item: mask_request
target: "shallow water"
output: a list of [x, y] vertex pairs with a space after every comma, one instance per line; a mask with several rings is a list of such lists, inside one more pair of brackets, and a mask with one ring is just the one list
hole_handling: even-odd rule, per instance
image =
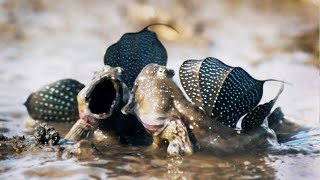
[[[312, 50], [312, 46], [318, 47], [319, 31], [319, 6], [313, 1], [300, 1], [296, 2], [286, 1], [246, 1], [242, 2], [228, 1], [201, 1], [184, 3], [177, 1], [169, 7], [168, 2], [148, 1], [117, 2], [89, 1], [84, 0], [75, 2], [70, 1], [58, 4], [41, 1], [15, 1], [5, 0], [0, 2], [0, 124], [0, 132], [7, 136], [32, 134], [26, 110], [22, 104], [30, 93], [45, 84], [64, 78], [73, 78], [86, 83], [92, 78], [93, 72], [100, 69], [103, 64], [102, 58], [107, 47], [119, 39], [123, 33], [135, 31], [152, 22], [170, 23], [179, 29], [180, 34], [175, 34], [162, 28], [155, 28], [168, 52], [169, 61], [168, 66], [176, 70], [185, 59], [201, 59], [211, 55], [233, 66], [241, 66], [258, 79], [274, 78], [290, 82], [293, 86], [286, 86], [276, 105], [281, 107], [288, 119], [303, 126], [294, 132], [278, 138], [284, 147], [291, 147], [296, 150], [271, 151], [251, 151], [225, 156], [216, 156], [204, 151], [198, 152], [191, 156], [176, 158], [168, 158], [163, 151], [153, 153], [146, 147], [136, 147], [113, 144], [97, 144], [99, 151], [85, 159], [62, 157], [53, 152], [28, 152], [11, 156], [1, 157], [0, 166], [0, 179], [58, 178], [127, 179], [135, 178], [144, 179], [313, 179], [320, 179], [320, 164], [319, 151], [320, 147], [319, 108], [319, 50]], [[265, 88], [263, 101], [267, 101], [277, 93], [280, 84], [270, 82]], [[50, 123], [64, 135], [73, 124]], [[177, 74], [174, 79], [179, 83]]]

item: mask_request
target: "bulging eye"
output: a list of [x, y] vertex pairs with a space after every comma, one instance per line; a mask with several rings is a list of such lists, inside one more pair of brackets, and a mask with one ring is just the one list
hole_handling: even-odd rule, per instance
[[110, 70], [111, 68], [111, 66], [107, 65], [106, 64], [103, 68], [103, 72], [104, 70], [105, 72]]
[[167, 75], [168, 73], [168, 75], [171, 79], [175, 74], [174, 70], [170, 69], [169, 69]]
[[121, 67], [117, 67], [116, 70], [117, 68], [117, 72], [121, 74], [123, 70]]
[[163, 68], [159, 68], [159, 70], [157, 70], [161, 73], [164, 73], [165, 71], [165, 69]]
[[165, 73], [166, 69], [162, 67], [159, 67], [157, 74], [161, 76], [163, 76]]

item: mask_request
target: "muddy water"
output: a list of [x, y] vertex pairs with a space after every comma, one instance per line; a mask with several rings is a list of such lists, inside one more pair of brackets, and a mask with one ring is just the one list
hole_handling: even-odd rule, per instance
[[[199, 59], [209, 56], [214, 56], [233, 66], [241, 66], [258, 79], [274, 78], [287, 81], [294, 85], [287, 86], [276, 105], [282, 108], [287, 118], [302, 127], [280, 139], [283, 147], [292, 146], [295, 150], [271, 151], [251, 151], [225, 156], [214, 156], [209, 152], [201, 151], [192, 156], [176, 158], [168, 158], [163, 151], [154, 153], [147, 147], [136, 147], [102, 143], [96, 144], [98, 150], [88, 157], [69, 157], [52, 152], [40, 151], [28, 151], [22, 154], [16, 154], [9, 156], [1, 156], [0, 167], [0, 179], [18, 178], [23, 179], [55, 178], [102, 179], [106, 178], [123, 179], [254, 179], [320, 179], [319, 169], [320, 165], [319, 150], [320, 146], [319, 109], [319, 21], [317, 1], [308, 0], [294, 1], [219, 1], [176, 1], [170, 5], [165, 1], [130, 1], [106, 2], [98, 0], [57, 3], [38, 0], [23, 1], [2, 0], [0, 8], [0, 131], [7, 136], [26, 135], [28, 141], [32, 141], [32, 131], [26, 110], [22, 104], [30, 93], [44, 84], [64, 78], [73, 78], [85, 83], [89, 81], [94, 71], [101, 68], [103, 64], [102, 58], [106, 48], [120, 38], [123, 33], [138, 30], [151, 22], [162, 22], [171, 24], [179, 30], [180, 35], [159, 27], [154, 29], [160, 37], [168, 51], [169, 61], [168, 65], [176, 70], [185, 59]], [[271, 98], [278, 92], [279, 84], [270, 82], [265, 88], [263, 102]], [[73, 124], [50, 123], [64, 135]], [[60, 145], [68, 147], [68, 143], [62, 141]]]

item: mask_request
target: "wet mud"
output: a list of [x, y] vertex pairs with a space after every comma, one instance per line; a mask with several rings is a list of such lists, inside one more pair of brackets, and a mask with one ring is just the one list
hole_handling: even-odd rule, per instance
[[[92, 1], [83, 0], [59, 2], [36, 0], [2, 0], [0, 6], [0, 179], [168, 179], [319, 179], [320, 155], [319, 92], [320, 87], [319, 76], [319, 4], [316, 0], [280, 1], [265, 0], [261, 1], [235, 1], [231, 0], [220, 2], [204, 0], [196, 1], [157, 1], [153, 0], [119, 1], [115, 2], [98, 0]], [[275, 107], [281, 107], [286, 120], [274, 131], [283, 133], [278, 133], [279, 146], [273, 149], [260, 149], [218, 156], [204, 150], [198, 151], [193, 156], [168, 157], [164, 149], [155, 152], [147, 146], [122, 144], [113, 137], [100, 135], [95, 141], [82, 141], [78, 143], [62, 139], [55, 145], [39, 144], [33, 136], [36, 126], [44, 122], [30, 120], [23, 104], [31, 93], [43, 85], [65, 78], [77, 79], [84, 84], [90, 82], [93, 72], [103, 67], [103, 58], [106, 48], [118, 41], [124, 33], [137, 31], [149, 24], [158, 22], [165, 23], [177, 28], [179, 33], [164, 27], [156, 26], [151, 29], [156, 32], [160, 40], [167, 49], [168, 57], [168, 66], [177, 72], [182, 62], [188, 59], [200, 59], [211, 56], [221, 59], [224, 63], [243, 68], [256, 79], [277, 79], [292, 83], [286, 86]], [[46, 122], [59, 132], [60, 137], [64, 137], [72, 126], [73, 122]], [[278, 84], [269, 83], [265, 88], [263, 102], [274, 97], [279, 88]], [[176, 74], [175, 81], [180, 84]]]

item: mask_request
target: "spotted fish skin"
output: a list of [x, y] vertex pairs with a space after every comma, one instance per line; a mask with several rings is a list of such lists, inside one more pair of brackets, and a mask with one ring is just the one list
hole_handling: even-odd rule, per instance
[[167, 151], [168, 155], [185, 153], [189, 154], [193, 152], [190, 149], [191, 142], [194, 150], [198, 148], [212, 150], [213, 153], [233, 153], [260, 145], [265, 142], [267, 137], [269, 137], [270, 133], [262, 128], [257, 128], [247, 133], [243, 133], [239, 134], [231, 128], [225, 127], [218, 121], [213, 121], [211, 117], [198, 107], [187, 100], [178, 86], [172, 79], [174, 73], [165, 67], [154, 64], [150, 64], [143, 68], [136, 80], [128, 104], [121, 109], [125, 113], [129, 112], [135, 114], [148, 132], [153, 136], [153, 147], [157, 147], [161, 145], [163, 141], [167, 141], [169, 145]]
[[156, 135], [162, 130], [161, 127], [164, 128], [166, 121], [172, 117], [176, 117], [180, 118], [190, 127], [196, 131], [201, 127], [209, 127], [209, 124], [213, 124], [213, 121], [207, 121], [204, 119], [209, 118], [202, 110], [188, 101], [184, 96], [182, 92], [172, 78], [174, 74], [173, 70], [168, 70], [165, 66], [161, 66], [156, 64], [149, 64], [142, 70], [136, 80], [127, 105], [123, 109], [123, 113], [132, 113], [136, 114], [144, 125], [154, 125], [158, 126], [155, 130]]
[[78, 109], [77, 96], [81, 89], [84, 88], [84, 85], [77, 81], [72, 79], [63, 79], [44, 86], [37, 91], [33, 92], [27, 99], [27, 100], [24, 104], [26, 107], [29, 114], [32, 118], [37, 120], [63, 122], [70, 121], [74, 121], [79, 119]]
[[[123, 114], [130, 113], [135, 114], [148, 132], [153, 136], [153, 147], [157, 147], [161, 145], [163, 141], [167, 141], [169, 144], [167, 151], [169, 155], [183, 152], [187, 154], [192, 153], [192, 151], [183, 151], [190, 148], [190, 143], [197, 148], [212, 150], [212, 153], [223, 154], [233, 153], [250, 149], [264, 145], [276, 141], [276, 137], [267, 127], [257, 127], [245, 133], [238, 133], [233, 129], [222, 125], [222, 122], [216, 121], [203, 110], [194, 104], [188, 101], [172, 78], [174, 73], [165, 67], [154, 64], [149, 64], [141, 71], [136, 80], [134, 85], [127, 105], [122, 108]], [[276, 99], [263, 105], [259, 109], [269, 108], [275, 101]], [[249, 125], [253, 119], [248, 115]], [[199, 86], [189, 86], [193, 88]], [[192, 79], [187, 79], [193, 82]], [[193, 71], [188, 72], [192, 74]]]
[[[246, 71], [239, 67], [232, 67], [225, 64], [219, 60], [211, 57], [201, 60], [186, 60], [180, 68], [180, 80], [184, 89], [193, 102], [198, 106], [201, 107], [216, 120], [221, 122], [226, 126], [233, 128], [235, 128], [238, 121], [241, 117], [247, 114], [250, 117], [246, 117], [243, 126], [242, 125], [243, 130], [248, 130], [256, 127], [260, 125], [269, 113], [275, 102], [282, 90], [279, 93], [275, 99], [263, 106], [257, 106], [262, 97], [264, 83], [269, 80], [262, 81], [252, 78]], [[248, 125], [250, 121], [253, 125]], [[259, 119], [254, 121], [253, 119]]]
[[135, 80], [139, 73], [147, 64], [151, 63], [155, 63], [161, 65], [166, 66], [167, 62], [167, 54], [166, 50], [162, 44], [158, 39], [155, 33], [148, 30], [148, 26], [139, 32], [133, 33], [127, 33], [122, 36], [118, 42], [110, 46], [106, 51], [104, 58], [104, 64], [109, 65], [115, 67], [122, 67], [124, 70], [125, 82], [129, 89], [131, 89]]
[[[174, 74], [173, 70], [170, 70], [165, 67], [154, 64], [148, 64], [139, 74], [132, 89], [132, 93], [126, 106], [122, 110], [123, 114], [131, 113], [136, 115], [145, 128], [153, 137], [154, 143], [158, 146], [165, 140], [169, 141], [169, 145], [167, 150], [169, 154], [172, 154], [171, 150], [175, 151], [175, 153], [180, 150], [186, 150], [183, 153], [189, 154], [193, 152], [188, 148], [191, 141], [195, 148], [197, 145], [197, 140], [202, 139], [210, 133], [216, 133], [218, 139], [224, 137], [224, 133], [229, 136], [233, 135], [234, 132], [228, 133], [229, 128], [224, 128], [221, 123], [207, 120], [211, 118], [205, 114], [201, 109], [194, 105], [185, 98], [182, 92], [172, 78]], [[179, 148], [173, 150], [171, 146], [179, 146]]]

